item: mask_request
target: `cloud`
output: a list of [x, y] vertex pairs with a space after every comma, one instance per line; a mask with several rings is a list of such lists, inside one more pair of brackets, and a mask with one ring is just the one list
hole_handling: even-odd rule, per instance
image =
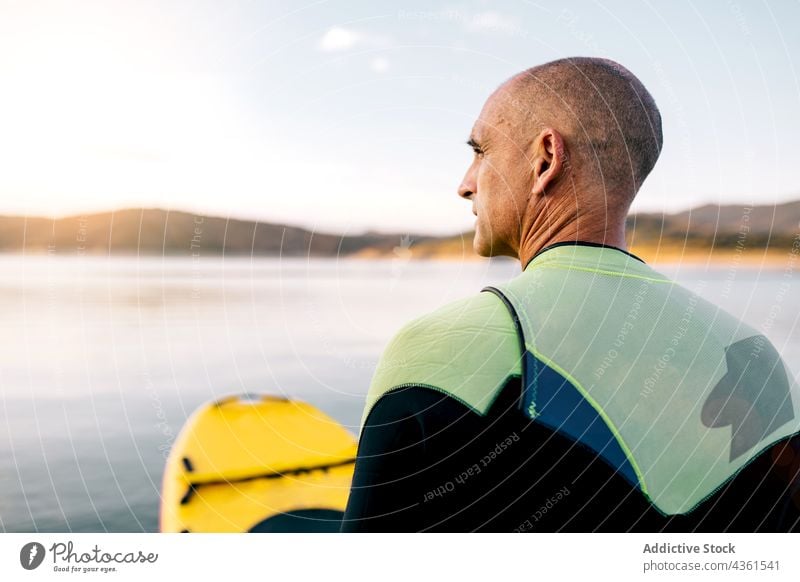
[[368, 32], [358, 31], [351, 29], [338, 26], [334, 26], [326, 31], [324, 35], [319, 39], [318, 46], [319, 50], [326, 52], [336, 52], [348, 50], [356, 46], [374, 48], [386, 48], [391, 46], [393, 41], [390, 36]]
[[389, 66], [389, 62], [386, 58], [382, 57], [375, 57], [370, 61], [370, 66], [373, 71], [378, 73], [382, 73], [388, 70]]
[[342, 50], [346, 50], [354, 46], [362, 39], [361, 35], [354, 31], [340, 27], [333, 27], [324, 34], [319, 43], [319, 48], [325, 52], [333, 52]]

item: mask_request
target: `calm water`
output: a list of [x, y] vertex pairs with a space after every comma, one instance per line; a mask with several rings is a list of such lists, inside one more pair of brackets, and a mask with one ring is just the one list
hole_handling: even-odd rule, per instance
[[[166, 453], [187, 416], [203, 402], [233, 393], [270, 392], [308, 400], [356, 431], [369, 381], [385, 343], [402, 324], [441, 305], [479, 291], [486, 284], [503, 282], [519, 274], [519, 264], [508, 260], [477, 263], [333, 260], [114, 258], [72, 258], [4, 256], [0, 264], [0, 531], [156, 531], [160, 483]], [[778, 266], [772, 271], [723, 265], [711, 269], [666, 264], [658, 269], [766, 332], [800, 376], [800, 275]]]

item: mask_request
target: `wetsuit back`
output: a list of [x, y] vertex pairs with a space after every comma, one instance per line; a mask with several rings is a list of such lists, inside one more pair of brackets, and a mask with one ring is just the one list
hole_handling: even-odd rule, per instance
[[558, 530], [702, 530], [781, 531], [799, 527], [800, 503], [796, 477], [800, 464], [800, 394], [796, 382], [767, 338], [619, 249], [583, 243], [554, 245], [538, 253], [519, 277], [471, 298], [456, 302], [409, 324], [389, 343], [373, 379], [364, 413], [354, 481], [343, 530], [493, 530], [497, 531]]

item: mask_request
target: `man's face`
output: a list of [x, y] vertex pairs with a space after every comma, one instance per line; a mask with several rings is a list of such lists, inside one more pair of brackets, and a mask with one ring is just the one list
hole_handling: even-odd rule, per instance
[[508, 94], [501, 88], [487, 100], [473, 128], [468, 143], [474, 150], [473, 160], [458, 190], [460, 196], [472, 202], [473, 212], [477, 214], [473, 246], [476, 253], [484, 257], [504, 255], [518, 257], [521, 226], [531, 190], [531, 167], [524, 153], [530, 144], [529, 138], [519, 125], [512, 122], [515, 117], [508, 110]]

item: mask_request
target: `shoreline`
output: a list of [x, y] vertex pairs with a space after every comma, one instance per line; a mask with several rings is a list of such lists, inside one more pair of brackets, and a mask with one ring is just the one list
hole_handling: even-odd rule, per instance
[[[45, 252], [30, 251], [26, 253], [10, 252], [0, 252], [0, 259], [31, 260], [44, 259], [80, 259], [125, 260], [135, 259], [188, 260], [207, 259], [230, 260], [257, 260], [266, 259], [290, 261], [325, 260], [335, 261], [354, 260], [361, 262], [379, 261], [421, 262], [430, 261], [453, 262], [518, 262], [515, 258], [505, 256], [495, 257], [484, 257], [471, 252], [438, 252], [429, 248], [404, 248], [399, 252], [368, 250], [345, 255], [322, 256], [312, 255], [252, 255], [241, 253], [205, 253], [199, 257], [177, 254], [96, 253], [51, 255]], [[800, 268], [800, 249], [752, 249], [743, 251], [698, 249], [686, 250], [668, 248], [634, 247], [625, 249], [651, 265], [685, 265], [735, 268], [737, 266], [780, 268], [789, 269]]]

